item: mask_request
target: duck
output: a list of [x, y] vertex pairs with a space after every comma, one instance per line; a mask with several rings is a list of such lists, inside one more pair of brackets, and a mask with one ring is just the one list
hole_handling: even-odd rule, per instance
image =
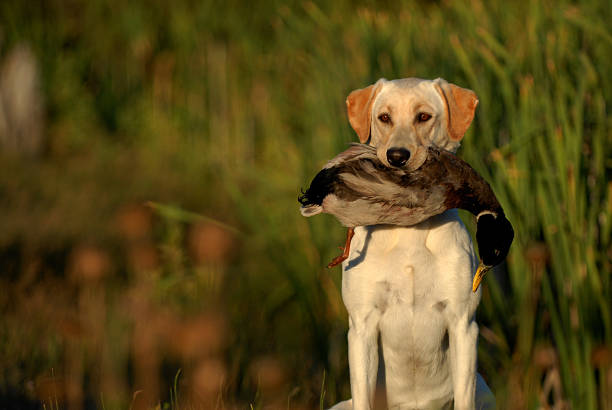
[[325, 212], [336, 217], [348, 230], [342, 254], [332, 260], [327, 266], [331, 268], [341, 263], [348, 258], [355, 227], [373, 225], [413, 226], [449, 209], [457, 208], [466, 210], [476, 216], [476, 239], [479, 255], [479, 265], [473, 280], [472, 289], [475, 293], [486, 273], [504, 260], [508, 253], [514, 237], [514, 231], [491, 187], [470, 165], [449, 151], [432, 146], [428, 147], [426, 159], [416, 170], [385, 166], [378, 158], [374, 147], [364, 144], [352, 144], [349, 148], [329, 161], [313, 179], [308, 189], [298, 197], [301, 214], [307, 218]]

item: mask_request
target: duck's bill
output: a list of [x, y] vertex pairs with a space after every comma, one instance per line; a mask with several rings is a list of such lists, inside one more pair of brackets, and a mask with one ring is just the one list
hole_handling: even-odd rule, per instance
[[472, 289], [474, 293], [476, 292], [485, 275], [491, 268], [491, 267], [485, 265], [481, 262], [480, 262], [473, 280], [473, 284]]

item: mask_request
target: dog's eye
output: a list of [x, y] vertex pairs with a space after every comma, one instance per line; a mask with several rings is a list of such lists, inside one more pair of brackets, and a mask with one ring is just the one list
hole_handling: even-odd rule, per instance
[[390, 115], [388, 113], [384, 113], [380, 115], [379, 114], [378, 118], [381, 122], [385, 123], [389, 123], [391, 120]]
[[432, 118], [432, 115], [431, 115], [427, 113], [422, 112], [417, 115], [417, 121], [420, 122], [425, 122]]

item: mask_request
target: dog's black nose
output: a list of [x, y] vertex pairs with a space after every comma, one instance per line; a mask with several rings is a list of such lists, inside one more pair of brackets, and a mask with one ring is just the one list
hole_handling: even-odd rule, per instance
[[400, 167], [404, 165], [410, 157], [410, 151], [404, 148], [391, 148], [387, 150], [387, 157], [389, 164], [396, 167]]

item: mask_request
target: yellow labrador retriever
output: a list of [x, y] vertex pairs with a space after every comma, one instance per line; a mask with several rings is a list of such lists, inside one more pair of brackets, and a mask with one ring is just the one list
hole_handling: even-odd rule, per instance
[[[469, 409], [495, 408], [494, 397], [476, 370], [478, 329], [475, 319], [475, 312], [481, 296], [480, 290], [472, 293], [472, 281], [478, 262], [469, 235], [454, 209], [412, 227], [369, 226], [356, 228], [349, 257], [343, 264], [342, 297], [349, 314], [349, 359], [352, 399], [336, 404], [333, 409], [372, 410], [377, 378], [379, 336], [384, 359], [387, 400], [390, 409]], [[383, 79], [368, 87], [353, 91], [347, 98], [348, 118], [361, 142], [374, 146], [381, 161], [387, 165], [409, 167], [422, 162], [428, 146], [433, 145], [455, 152], [472, 121], [478, 100], [474, 92], [449, 83], [442, 79], [430, 80], [408, 78], [390, 81]]]

